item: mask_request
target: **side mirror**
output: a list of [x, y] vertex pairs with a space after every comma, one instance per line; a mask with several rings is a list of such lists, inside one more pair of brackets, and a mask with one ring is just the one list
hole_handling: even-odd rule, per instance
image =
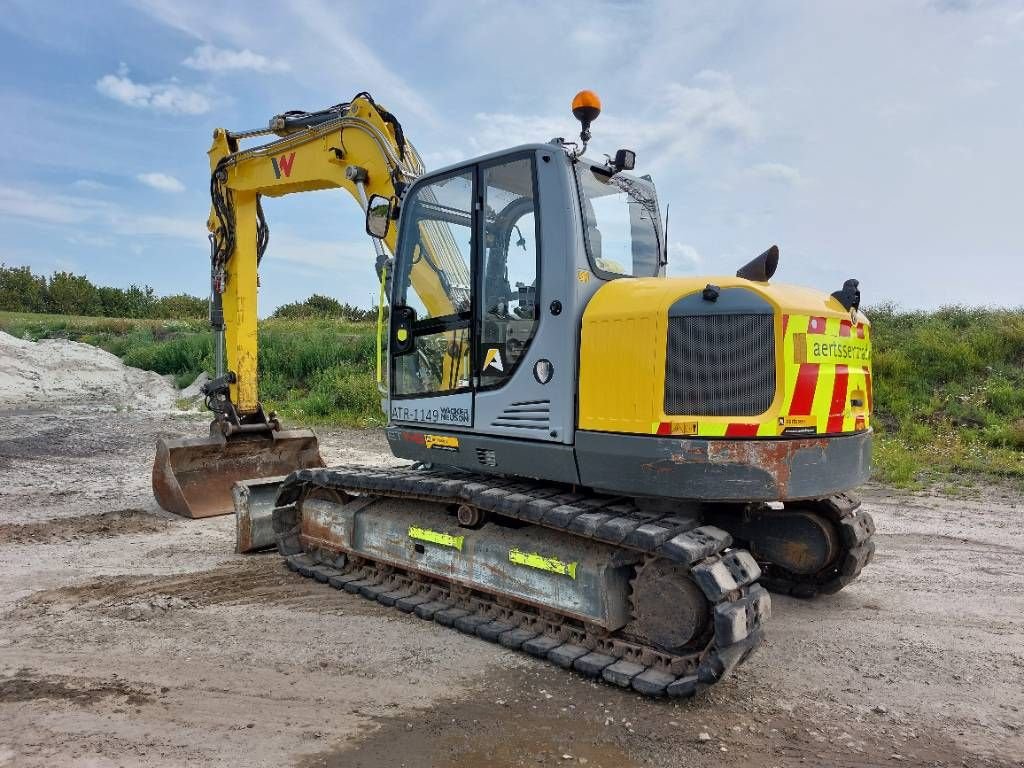
[[388, 233], [395, 203], [394, 199], [376, 194], [368, 200], [366, 215], [366, 233], [375, 238], [383, 239]]

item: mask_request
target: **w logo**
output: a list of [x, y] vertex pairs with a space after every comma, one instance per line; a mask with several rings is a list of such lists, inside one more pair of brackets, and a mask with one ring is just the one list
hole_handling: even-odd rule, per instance
[[290, 154], [272, 158], [273, 169], [275, 174], [275, 179], [280, 179], [283, 174], [286, 178], [290, 176], [295, 156], [295, 151]]

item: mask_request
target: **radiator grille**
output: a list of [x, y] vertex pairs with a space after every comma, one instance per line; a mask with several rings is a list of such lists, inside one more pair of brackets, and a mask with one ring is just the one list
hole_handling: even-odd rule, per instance
[[774, 400], [776, 381], [773, 314], [724, 314], [669, 317], [665, 388], [665, 413], [672, 415], [714, 416], [755, 416], [765, 412]]

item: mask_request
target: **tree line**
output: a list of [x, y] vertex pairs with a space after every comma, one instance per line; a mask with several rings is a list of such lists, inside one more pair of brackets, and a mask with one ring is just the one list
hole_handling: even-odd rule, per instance
[[303, 319], [341, 319], [355, 322], [376, 321], [378, 313], [377, 307], [362, 309], [346, 303], [342, 303], [333, 298], [318, 294], [313, 294], [303, 302], [293, 302], [279, 306], [274, 312], [272, 316], [276, 318]]
[[207, 317], [207, 299], [184, 294], [157, 296], [153, 288], [147, 285], [131, 284], [127, 289], [95, 285], [85, 276], [57, 270], [49, 277], [33, 274], [29, 267], [9, 267], [0, 263], [0, 310], [22, 312], [130, 318], [164, 318], [185, 319]]
[[[85, 276], [57, 270], [49, 277], [34, 274], [29, 267], [8, 267], [0, 262], [0, 311], [128, 318], [199, 319], [208, 317], [208, 299], [184, 294], [157, 296], [151, 286], [132, 284], [125, 289], [94, 284]], [[376, 321], [378, 308], [362, 309], [315, 293], [304, 301], [285, 304], [275, 310], [272, 317], [298, 319], [341, 319], [351, 321]]]

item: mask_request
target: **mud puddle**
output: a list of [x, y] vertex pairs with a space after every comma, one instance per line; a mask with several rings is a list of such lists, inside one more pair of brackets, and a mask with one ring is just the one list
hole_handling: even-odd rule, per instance
[[134, 534], [158, 533], [167, 530], [172, 523], [166, 518], [138, 509], [124, 509], [93, 515], [87, 515], [59, 518], [40, 522], [0, 524], [0, 544], [49, 544], [73, 542], [84, 539]]
[[380, 727], [367, 738], [354, 738], [325, 751], [305, 757], [299, 768], [519, 768], [542, 765], [635, 768], [642, 766], [833, 766], [843, 768], [870, 766], [972, 766], [1005, 765], [969, 757], [943, 734], [885, 722], [882, 717], [861, 721], [849, 717], [831, 721], [810, 710], [751, 709], [745, 699], [707, 695], [685, 702], [647, 699], [603, 684], [596, 684], [560, 671], [543, 668], [539, 671], [494, 669], [488, 685], [466, 698], [442, 703], [417, 715], [378, 720]]

